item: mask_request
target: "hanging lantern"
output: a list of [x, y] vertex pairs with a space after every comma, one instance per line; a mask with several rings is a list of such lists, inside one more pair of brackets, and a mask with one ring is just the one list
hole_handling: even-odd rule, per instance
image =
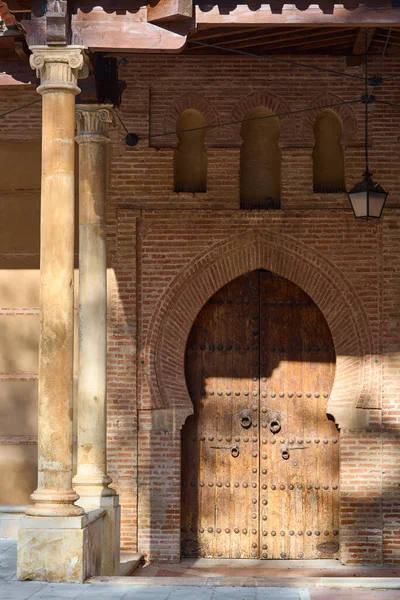
[[375, 218], [380, 219], [388, 194], [382, 187], [381, 185], [373, 181], [371, 173], [367, 169], [363, 176], [363, 180], [355, 185], [348, 193], [349, 200], [356, 218], [365, 218], [363, 219]]
[[362, 181], [356, 184], [348, 193], [348, 197], [355, 216], [357, 218], [367, 219], [372, 218], [380, 219], [388, 194], [380, 185], [372, 180], [372, 175], [369, 170], [369, 154], [368, 150], [369, 128], [369, 113], [368, 111], [369, 105], [375, 103], [375, 96], [368, 92], [368, 84], [375, 85], [368, 79], [368, 51], [367, 32], [365, 32], [365, 92], [360, 101], [365, 106], [365, 160], [366, 166]]

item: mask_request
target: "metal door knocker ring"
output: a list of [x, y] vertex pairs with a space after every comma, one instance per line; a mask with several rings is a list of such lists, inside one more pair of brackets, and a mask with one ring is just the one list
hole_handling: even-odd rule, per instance
[[242, 427], [246, 429], [250, 428], [252, 424], [252, 420], [251, 411], [248, 409], [242, 409], [238, 414], [240, 423]]
[[273, 433], [278, 433], [281, 429], [281, 422], [277, 419], [272, 419], [269, 424], [270, 431]]
[[283, 448], [281, 451], [281, 455], [284, 460], [288, 460], [290, 456], [289, 452], [287, 448]]
[[237, 446], [233, 446], [231, 449], [231, 453], [232, 457], [237, 458], [239, 455], [239, 447]]

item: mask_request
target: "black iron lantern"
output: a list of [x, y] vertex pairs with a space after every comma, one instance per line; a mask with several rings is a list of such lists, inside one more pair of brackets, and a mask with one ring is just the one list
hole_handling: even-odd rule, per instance
[[375, 98], [372, 94], [368, 92], [368, 54], [367, 33], [365, 33], [365, 93], [360, 100], [365, 107], [365, 156], [366, 168], [363, 176], [363, 180], [355, 185], [348, 193], [349, 200], [356, 218], [370, 219], [371, 218], [380, 219], [388, 194], [381, 185], [373, 181], [369, 168], [368, 141], [368, 107], [375, 102]]
[[372, 175], [367, 168], [366, 172], [363, 175], [363, 180], [355, 185], [348, 193], [349, 200], [356, 218], [362, 218], [366, 219], [373, 218], [380, 218], [388, 195], [381, 185], [372, 180]]

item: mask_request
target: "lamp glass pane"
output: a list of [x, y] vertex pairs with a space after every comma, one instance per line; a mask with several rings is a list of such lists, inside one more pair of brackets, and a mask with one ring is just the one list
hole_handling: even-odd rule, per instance
[[354, 193], [350, 193], [349, 196], [352, 206], [354, 213], [357, 218], [362, 217], [367, 217], [367, 193], [363, 191], [363, 192]]
[[381, 214], [386, 197], [386, 193], [378, 193], [370, 191], [369, 194], [369, 216], [379, 218]]

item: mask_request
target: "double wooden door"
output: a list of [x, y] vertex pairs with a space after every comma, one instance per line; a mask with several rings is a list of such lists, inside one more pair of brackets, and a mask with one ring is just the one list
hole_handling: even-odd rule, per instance
[[185, 360], [187, 381], [194, 407], [194, 415], [187, 420], [182, 433], [182, 556], [220, 558], [301, 558], [336, 557], [339, 547], [338, 532], [339, 438], [336, 426], [326, 415], [326, 405], [334, 377], [335, 355], [331, 335], [322, 313], [311, 299], [296, 285], [267, 271], [253, 271], [229, 283], [210, 299], [197, 317], [188, 340]]

